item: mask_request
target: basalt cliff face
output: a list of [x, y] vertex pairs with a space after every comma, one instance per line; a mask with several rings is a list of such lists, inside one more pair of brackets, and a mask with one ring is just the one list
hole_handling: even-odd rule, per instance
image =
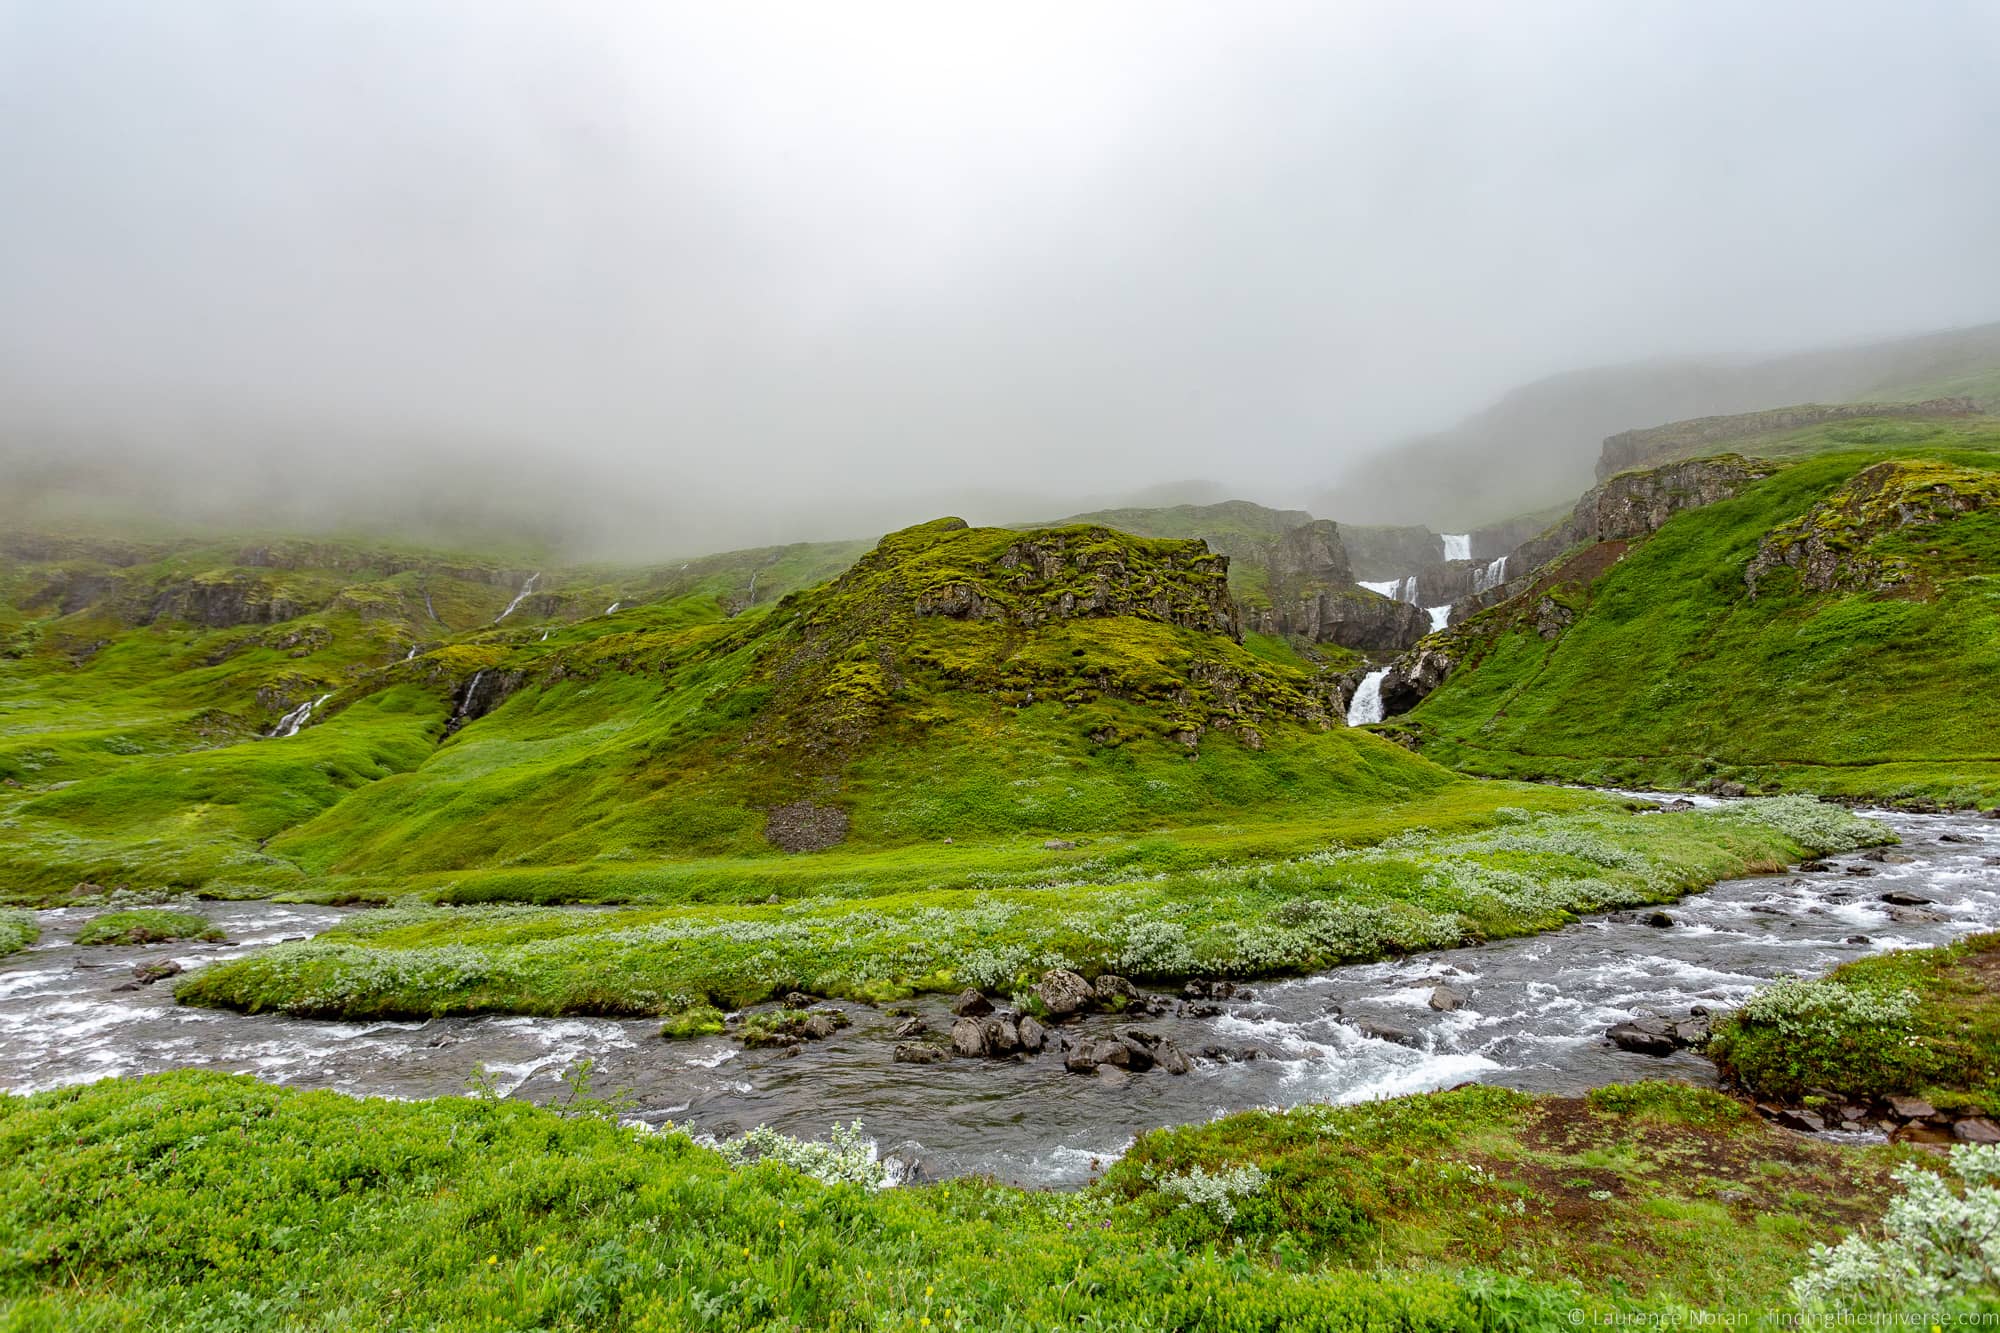
[[1970, 397], [1946, 397], [1911, 403], [1861, 402], [1829, 405], [1807, 404], [1759, 412], [1696, 418], [1651, 428], [1624, 432], [1605, 438], [1595, 474], [1601, 482], [1627, 470], [1654, 466], [1695, 453], [1714, 443], [1856, 418], [1968, 417], [1978, 415], [1979, 405]]
[[1418, 608], [1357, 587], [1339, 525], [1327, 520], [1318, 520], [1286, 532], [1272, 545], [1267, 577], [1271, 605], [1257, 616], [1257, 627], [1265, 632], [1363, 651], [1394, 651], [1416, 643], [1428, 631], [1429, 617]]

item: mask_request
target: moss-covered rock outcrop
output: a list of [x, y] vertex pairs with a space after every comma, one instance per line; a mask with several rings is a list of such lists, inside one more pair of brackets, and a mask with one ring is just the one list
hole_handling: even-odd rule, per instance
[[1869, 466], [1805, 514], [1769, 531], [1745, 571], [1745, 584], [1753, 600], [1761, 587], [1790, 570], [1799, 589], [1822, 593], [1840, 590], [1897, 591], [1903, 595], [1924, 596], [1923, 562], [1908, 543], [1895, 540], [1912, 530], [1936, 527], [1969, 514], [2000, 508], [2000, 476], [1993, 471], [1928, 459], [1900, 459]]

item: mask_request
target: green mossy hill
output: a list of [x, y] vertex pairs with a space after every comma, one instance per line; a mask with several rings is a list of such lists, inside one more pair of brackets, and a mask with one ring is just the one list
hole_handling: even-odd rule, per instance
[[1563, 1101], [1482, 1089], [1341, 1108], [1311, 1106], [1146, 1136], [1104, 1184], [1071, 1193], [1024, 1191], [974, 1179], [881, 1190], [865, 1157], [850, 1147], [765, 1138], [761, 1160], [739, 1167], [685, 1135], [619, 1125], [607, 1106], [586, 1101], [563, 1111], [481, 1097], [402, 1102], [272, 1087], [244, 1077], [183, 1072], [0, 1100], [0, 1305], [15, 1328], [870, 1329], [1388, 1330], [1436, 1333], [1670, 1322], [1675, 1311], [1787, 1312], [1786, 1278], [1804, 1267], [1809, 1243], [1836, 1239], [1887, 1201], [1893, 1148], [1837, 1149], [1764, 1128], [1715, 1095], [1650, 1083]]
[[1816, 1089], [1864, 1102], [1898, 1094], [1921, 1096], [1942, 1109], [2000, 1113], [2000, 934], [1984, 934], [1938, 948], [1898, 951], [1845, 964], [1819, 980], [1785, 981], [1761, 991], [1718, 1026], [1707, 1053], [1743, 1087], [1760, 1096], [1794, 1102]]
[[[830, 582], [796, 591], [842, 550], [827, 545], [767, 548], [660, 571], [543, 570], [521, 598], [532, 567], [336, 543], [126, 544], [26, 536], [7, 539], [0, 575], [0, 877], [19, 900], [49, 901], [109, 884], [233, 894], [327, 886], [327, 876], [549, 865], [593, 866], [940, 837], [1119, 830], [1278, 817], [1333, 800], [1407, 800], [1452, 781], [1409, 753], [1339, 727], [1344, 682], [1268, 635], [1241, 636], [1224, 560], [1196, 542], [1137, 538], [1092, 525], [1021, 533], [942, 522], [890, 535]], [[314, 704], [296, 735], [270, 736], [280, 717]]]
[[1754, 791], [1797, 790], [1959, 806], [2000, 801], [2000, 711], [1989, 707], [1980, 683], [2000, 678], [2000, 421], [1978, 419], [1883, 423], [1943, 431], [1951, 447], [1901, 442], [1861, 451], [1850, 444], [1870, 423], [1819, 427], [1782, 463], [1727, 498], [1674, 514], [1654, 535], [1578, 544], [1542, 568], [1506, 601], [1425, 642], [1429, 671], [1448, 663], [1450, 676], [1397, 724], [1437, 760], [1479, 774], [1684, 787], [1735, 780]]

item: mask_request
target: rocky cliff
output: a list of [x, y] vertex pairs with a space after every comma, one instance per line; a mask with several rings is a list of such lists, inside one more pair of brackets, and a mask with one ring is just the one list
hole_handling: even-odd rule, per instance
[[1816, 592], [1861, 590], [1922, 595], [1921, 580], [1909, 550], [1894, 550], [1887, 538], [1910, 529], [1935, 527], [1972, 513], [2000, 508], [2000, 480], [1991, 472], [1932, 460], [1888, 460], [1863, 470], [1805, 514], [1766, 533], [1745, 572], [1745, 583], [1753, 601], [1788, 571], [1801, 589]]
[[1977, 415], [1980, 409], [1971, 397], [1946, 397], [1911, 403], [1885, 403], [1807, 404], [1765, 411], [1690, 419], [1652, 428], [1622, 432], [1605, 439], [1595, 473], [1600, 482], [1625, 471], [1685, 457], [1715, 443], [1842, 420], [1865, 417], [1960, 417]]

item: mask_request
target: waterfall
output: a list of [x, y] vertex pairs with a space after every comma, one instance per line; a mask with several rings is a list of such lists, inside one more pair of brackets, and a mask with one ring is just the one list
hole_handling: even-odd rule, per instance
[[1441, 539], [1443, 543], [1444, 559], [1448, 561], [1470, 560], [1471, 534], [1443, 534]]
[[1379, 595], [1393, 598], [1397, 596], [1400, 585], [1400, 580], [1390, 580], [1386, 581], [1361, 581], [1357, 585]]
[[1418, 577], [1413, 574], [1405, 579], [1398, 594], [1398, 600], [1415, 605], [1418, 597]]
[[282, 717], [270, 735], [274, 738], [287, 738], [295, 735], [309, 719], [313, 711], [331, 697], [331, 693], [321, 695], [315, 700], [302, 704]]
[[417, 654], [417, 648], [414, 644], [409, 648], [408, 652], [403, 660], [407, 662], [414, 659]]
[[484, 673], [482, 668], [471, 678], [456, 711], [456, 717], [462, 717], [471, 709], [475, 696], [477, 687]]
[[1508, 557], [1504, 555], [1486, 564], [1475, 576], [1474, 594], [1483, 594], [1502, 584], [1505, 580]]
[[1416, 605], [1417, 601], [1417, 576], [1411, 575], [1406, 578], [1383, 581], [1361, 581], [1356, 585], [1386, 597]]
[[622, 604], [622, 601], [615, 601], [609, 605], [603, 614], [610, 615], [616, 612]]
[[435, 610], [429, 589], [425, 587], [424, 596], [426, 610], [433, 622], [443, 624]]
[[1358, 687], [1349, 705], [1346, 720], [1349, 727], [1381, 722], [1385, 716], [1381, 693], [1381, 684], [1387, 673], [1387, 668], [1372, 671], [1366, 674]]
[[1431, 620], [1430, 633], [1436, 633], [1448, 627], [1452, 608], [1449, 604], [1427, 608]]
[[539, 571], [528, 578], [519, 592], [500, 614], [493, 623], [497, 624], [511, 615], [532, 591], [539, 576]]

